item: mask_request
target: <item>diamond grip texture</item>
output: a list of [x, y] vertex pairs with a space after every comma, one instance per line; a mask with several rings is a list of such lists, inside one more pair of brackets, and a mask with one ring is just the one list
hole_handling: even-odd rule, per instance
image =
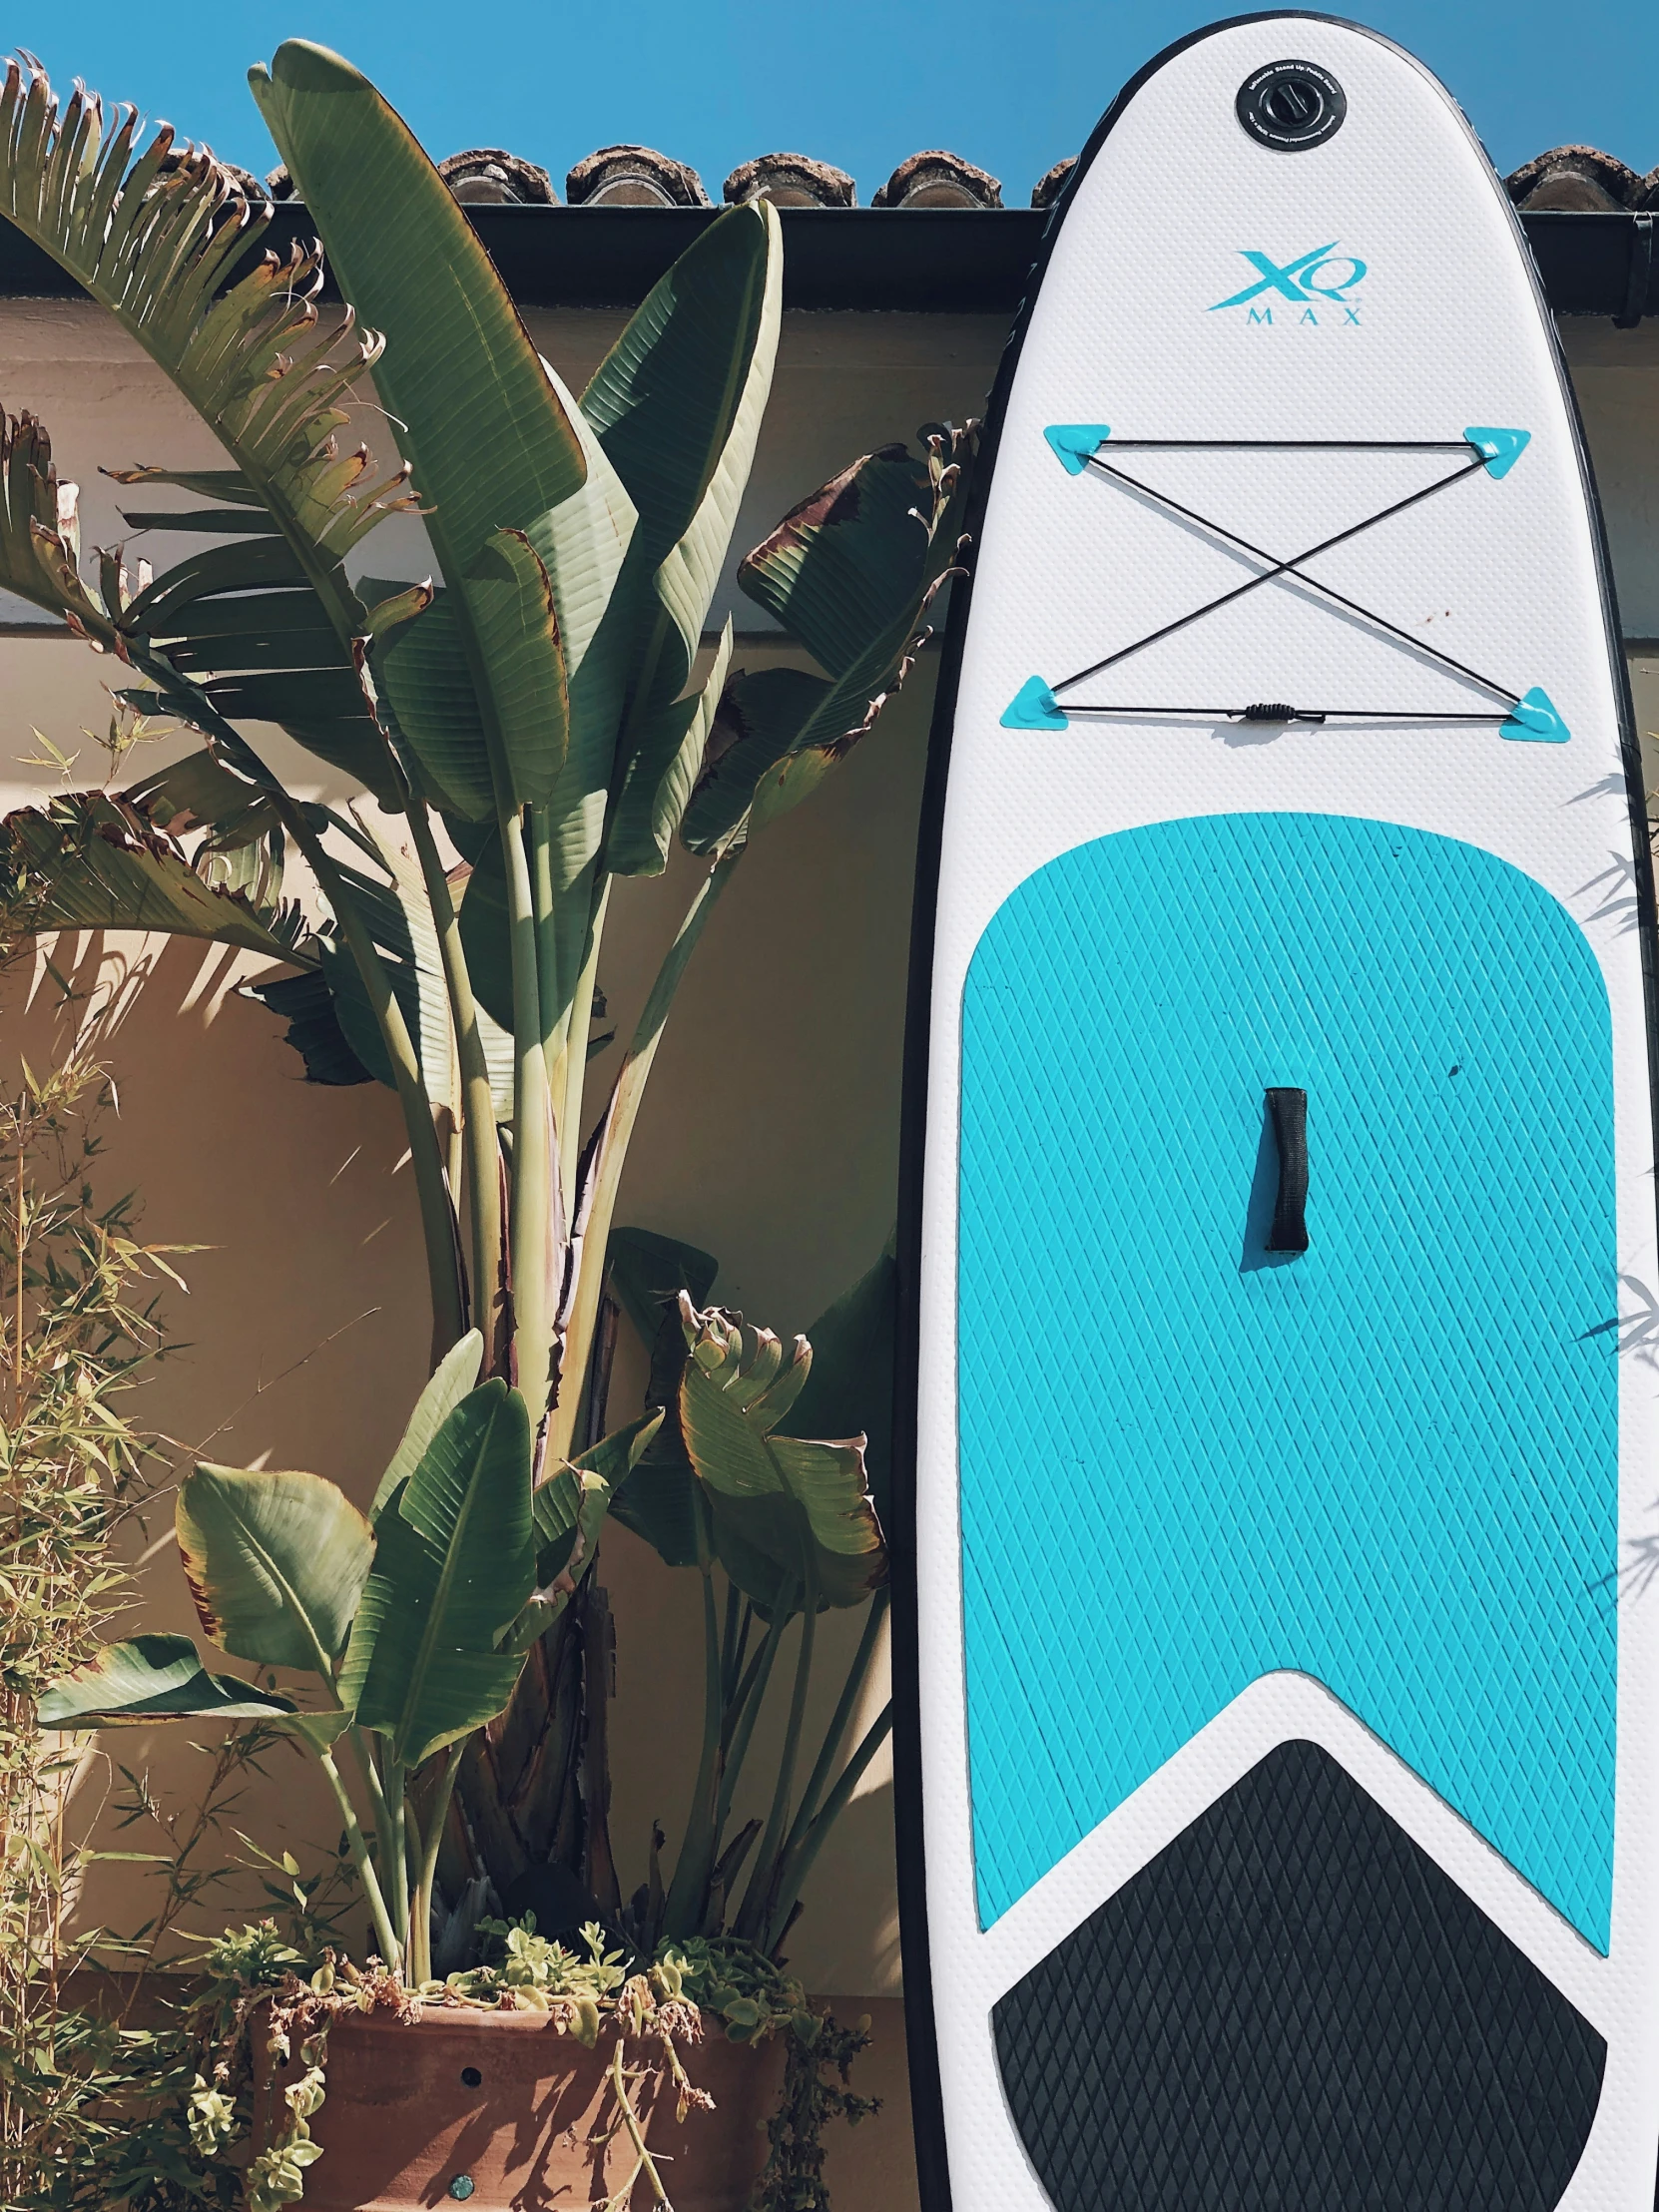
[[[1613, 1826], [1618, 1442], [1613, 1077], [1607, 988], [1583, 931], [1539, 883], [1480, 847], [1384, 823], [1298, 813], [1163, 822], [1074, 848], [1028, 878], [993, 916], [974, 953], [963, 1003], [958, 1304], [959, 1456], [969, 1763], [979, 1912], [987, 1926], [1253, 1681], [1279, 1668], [1309, 1673], [1349, 1706], [1602, 1949], [1608, 1940]], [[1265, 1251], [1278, 1166], [1263, 1100], [1274, 1085], [1307, 1090], [1308, 1252]]]
[[1304, 1741], [1279, 1746], [1023, 1978], [994, 2006], [994, 2033], [1010, 2115], [1056, 2212], [1552, 2212], [1581, 2156], [1599, 2098], [1606, 2048], [1598, 2033], [1323, 1749]]

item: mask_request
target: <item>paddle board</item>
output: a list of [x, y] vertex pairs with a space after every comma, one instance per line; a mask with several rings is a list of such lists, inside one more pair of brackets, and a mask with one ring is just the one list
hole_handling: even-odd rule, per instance
[[905, 1953], [926, 2198], [961, 2212], [1417, 2212], [1648, 2211], [1659, 2131], [1659, 1821], [1655, 1821], [1656, 1244], [1648, 964], [1653, 912], [1636, 753], [1595, 497], [1555, 336], [1513, 211], [1457, 106], [1413, 58], [1364, 28], [1308, 14], [1228, 22], [1170, 48], [1111, 107], [1057, 207], [988, 416], [970, 579], [952, 614], [923, 834], [906, 1137], [915, 1599], [897, 1645]]

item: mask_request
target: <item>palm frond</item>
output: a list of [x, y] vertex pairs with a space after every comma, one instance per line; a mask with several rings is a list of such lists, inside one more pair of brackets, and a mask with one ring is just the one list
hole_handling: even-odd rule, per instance
[[177, 144], [165, 123], [142, 145], [138, 111], [123, 105], [107, 116], [101, 98], [79, 85], [61, 106], [40, 64], [28, 56], [8, 62], [0, 96], [0, 211], [117, 317], [214, 429], [238, 464], [235, 479], [209, 495], [268, 507], [344, 639], [358, 627], [360, 612], [341, 565], [345, 554], [385, 514], [412, 506], [405, 469], [378, 471], [365, 446], [342, 452], [337, 435], [350, 421], [342, 401], [382, 349], [377, 335], [355, 333], [349, 308], [338, 331], [323, 330], [316, 305], [322, 279], [320, 248], [292, 245], [286, 259], [257, 249], [273, 218], [269, 202], [251, 202], [235, 175], [204, 148]]

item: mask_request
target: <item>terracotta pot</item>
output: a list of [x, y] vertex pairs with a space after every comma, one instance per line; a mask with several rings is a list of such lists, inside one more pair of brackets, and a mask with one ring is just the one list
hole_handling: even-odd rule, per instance
[[[375, 2014], [337, 2018], [328, 2040], [325, 2101], [309, 2125], [325, 2154], [306, 2171], [302, 2212], [451, 2212], [462, 2202], [475, 2212], [580, 2212], [623, 2186], [637, 2157], [607, 2078], [616, 2043], [609, 2034], [590, 2052], [537, 2012], [483, 2012], [426, 2005], [418, 2025]], [[731, 2043], [719, 2032], [682, 2055], [694, 2083], [714, 2096], [715, 2111], [694, 2110], [678, 2125], [675, 2090], [665, 2074], [636, 2086], [633, 2101], [677, 2212], [741, 2212], [766, 2157], [765, 2123], [776, 2105], [785, 2054], [776, 2040], [757, 2049]], [[662, 2047], [629, 2040], [625, 2065], [655, 2063]], [[649, 2186], [643, 2177], [632, 2203], [649, 2205]]]

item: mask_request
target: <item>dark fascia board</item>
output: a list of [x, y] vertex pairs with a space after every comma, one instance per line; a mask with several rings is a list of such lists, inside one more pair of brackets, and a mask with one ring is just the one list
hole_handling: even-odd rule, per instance
[[[979, 313], [1010, 316], [1017, 305], [1047, 218], [1043, 210], [790, 209], [781, 211], [786, 244], [785, 305], [796, 309]], [[466, 213], [520, 305], [552, 307], [631, 307], [720, 211], [715, 209], [474, 206]], [[1521, 218], [1554, 312], [1625, 317], [1659, 312], [1659, 256], [1652, 252], [1652, 219], [1619, 213], [1523, 213]], [[10, 223], [0, 222], [0, 296], [69, 297], [80, 288]], [[279, 251], [308, 234], [304, 206], [290, 202], [277, 205], [267, 243]]]

